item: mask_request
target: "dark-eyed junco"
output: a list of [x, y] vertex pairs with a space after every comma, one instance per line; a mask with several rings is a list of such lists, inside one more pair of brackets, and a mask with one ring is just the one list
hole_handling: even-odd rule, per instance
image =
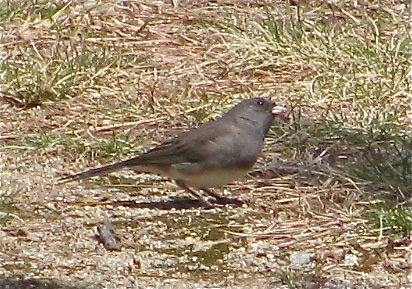
[[79, 180], [108, 173], [126, 168], [139, 172], [144, 172], [158, 174], [175, 180], [176, 184], [199, 199], [203, 205], [210, 206], [210, 203], [203, 199], [201, 195], [190, 188], [199, 189], [218, 200], [225, 199], [207, 189], [219, 187], [230, 183], [244, 176], [254, 165], [261, 151], [264, 139], [270, 127], [275, 116], [284, 114], [288, 109], [276, 105], [271, 100], [264, 98], [252, 98], [241, 102], [215, 121], [208, 122], [152, 149], [137, 157], [109, 165], [88, 170], [62, 179], [62, 183], [74, 180]]

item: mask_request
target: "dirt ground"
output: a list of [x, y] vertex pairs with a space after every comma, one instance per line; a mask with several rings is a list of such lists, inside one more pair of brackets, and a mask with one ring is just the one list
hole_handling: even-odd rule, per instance
[[[411, 237], [370, 221], [371, 207], [378, 200], [366, 192], [370, 184], [341, 175], [331, 168], [332, 160], [348, 159], [360, 149], [356, 146], [336, 147], [332, 136], [315, 143], [313, 139], [320, 134], [317, 124], [339, 111], [348, 122], [358, 116], [365, 102], [351, 97], [328, 103], [319, 95], [310, 94], [317, 88], [314, 82], [323, 60], [309, 53], [299, 60], [292, 50], [271, 52], [238, 35], [268, 19], [267, 9], [278, 18], [298, 17], [296, 6], [284, 1], [194, 1], [103, 1], [96, 4], [70, 0], [67, 4], [56, 2], [51, 18], [40, 18], [50, 7], [28, 13], [14, 10], [24, 16], [3, 26], [2, 57], [24, 66], [27, 74], [19, 76], [21, 87], [2, 85], [0, 108], [0, 288], [331, 288], [411, 288]], [[188, 128], [216, 117], [244, 98], [267, 94], [292, 110], [287, 118], [276, 120], [268, 137], [261, 157], [252, 172], [242, 180], [215, 191], [225, 196], [245, 201], [242, 206], [220, 205], [207, 210], [165, 178], [124, 171], [100, 178], [58, 185], [58, 179], [63, 176], [137, 155]], [[342, 16], [339, 21], [362, 21], [360, 2], [371, 11], [376, 3], [365, 1], [349, 1], [338, 11], [322, 0], [299, 6], [301, 17], [310, 17], [319, 11], [331, 11]], [[392, 102], [378, 101], [386, 109], [408, 107], [407, 89], [401, 85]], [[55, 67], [52, 60], [65, 55], [80, 65], [63, 75], [64, 65]], [[390, 0], [389, 7], [404, 18], [406, 4]], [[407, 124], [412, 114], [406, 114], [396, 125]], [[337, 84], [328, 88], [328, 95], [338, 88]], [[342, 58], [342, 67], [351, 66]]]

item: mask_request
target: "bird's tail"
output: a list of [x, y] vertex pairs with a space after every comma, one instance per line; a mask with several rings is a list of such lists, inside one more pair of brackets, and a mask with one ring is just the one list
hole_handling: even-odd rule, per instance
[[60, 178], [57, 184], [62, 184], [73, 181], [78, 180], [80, 180], [95, 176], [107, 174], [111, 172], [117, 171], [122, 169], [130, 165], [130, 160], [126, 160], [126, 161], [121, 162], [92, 169], [66, 177]]

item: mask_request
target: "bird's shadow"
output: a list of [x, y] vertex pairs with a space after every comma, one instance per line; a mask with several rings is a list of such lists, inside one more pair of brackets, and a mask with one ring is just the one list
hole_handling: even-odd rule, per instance
[[163, 201], [147, 202], [137, 202], [132, 200], [118, 201], [109, 201], [105, 199], [100, 201], [92, 202], [66, 202], [66, 204], [73, 204], [87, 206], [99, 206], [103, 205], [120, 206], [128, 207], [133, 208], [141, 208], [160, 209], [164, 210], [177, 209], [190, 209], [195, 208], [212, 209], [212, 208], [224, 205], [230, 205], [234, 207], [242, 206], [245, 202], [237, 199], [227, 198], [223, 198], [216, 199], [209, 201], [212, 206], [205, 206], [205, 203], [199, 200], [186, 198]]
[[114, 201], [110, 202], [111, 205], [116, 206], [121, 206], [133, 208], [141, 208], [160, 209], [164, 210], [177, 209], [203, 208], [205, 208], [204, 204], [200, 201], [195, 199], [177, 199], [175, 200], [160, 201], [152, 202], [138, 202], [130, 200], [122, 201]]
[[45, 289], [80, 289], [93, 288], [97, 289], [101, 287], [90, 284], [78, 284], [77, 282], [73, 281], [69, 284], [63, 281], [50, 279], [38, 279], [34, 277], [30, 277], [26, 279], [17, 277], [11, 277], [5, 278], [0, 280], [0, 288], [20, 289], [22, 288]]

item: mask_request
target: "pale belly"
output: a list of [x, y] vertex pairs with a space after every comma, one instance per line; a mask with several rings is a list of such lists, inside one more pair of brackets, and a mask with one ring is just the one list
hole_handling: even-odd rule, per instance
[[218, 169], [208, 170], [207, 172], [194, 169], [190, 170], [179, 168], [172, 168], [169, 172], [172, 179], [176, 180], [183, 181], [186, 186], [196, 188], [209, 188], [220, 187], [233, 182], [241, 178], [246, 174], [248, 170], [244, 168], [242, 169], [236, 169], [232, 168], [224, 169]]

